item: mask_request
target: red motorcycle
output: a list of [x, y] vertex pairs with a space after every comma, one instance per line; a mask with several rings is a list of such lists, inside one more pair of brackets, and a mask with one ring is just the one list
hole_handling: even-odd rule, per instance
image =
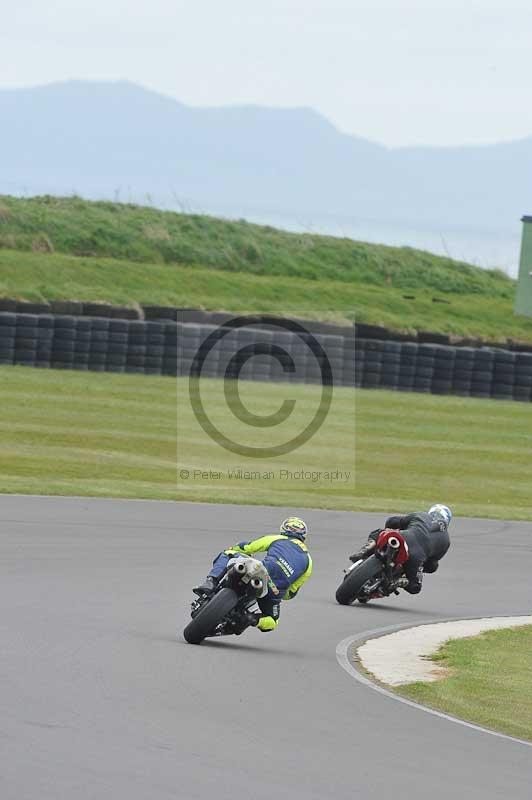
[[361, 559], [353, 564], [345, 573], [343, 580], [336, 592], [336, 599], [339, 604], [348, 605], [356, 600], [360, 603], [365, 604], [370, 600], [386, 597], [392, 594], [399, 594], [398, 590], [401, 586], [404, 573], [404, 567], [409, 558], [408, 545], [400, 531], [385, 529], [379, 534], [373, 554], [365, 559]]

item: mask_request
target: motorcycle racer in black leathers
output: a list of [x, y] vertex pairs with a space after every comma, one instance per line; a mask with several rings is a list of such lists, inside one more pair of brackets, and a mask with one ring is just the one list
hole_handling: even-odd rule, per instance
[[[388, 518], [385, 523], [385, 529], [400, 530], [408, 546], [409, 558], [405, 565], [404, 574], [400, 586], [413, 595], [421, 591], [424, 573], [434, 573], [438, 568], [439, 562], [447, 552], [450, 546], [450, 540], [448, 530], [452, 517], [452, 511], [446, 506], [439, 503], [430, 508], [428, 512], [419, 511], [403, 515], [395, 515]], [[369, 557], [375, 549], [378, 537], [383, 529], [378, 528], [369, 535], [368, 541], [361, 550], [349, 557], [354, 562]]]

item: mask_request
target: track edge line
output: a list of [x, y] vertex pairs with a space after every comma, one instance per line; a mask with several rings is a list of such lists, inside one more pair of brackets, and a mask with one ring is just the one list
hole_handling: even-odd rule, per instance
[[414, 625], [407, 623], [400, 624], [374, 629], [349, 636], [340, 641], [336, 648], [336, 658], [340, 666], [352, 677], [365, 686], [387, 697], [411, 707], [445, 720], [482, 733], [532, 748], [532, 742], [484, 727], [452, 715], [431, 708], [404, 697], [388, 689], [383, 685], [369, 678], [349, 657], [349, 650], [362, 645], [369, 640], [383, 636], [401, 630], [439, 623], [481, 619], [491, 616], [506, 617], [516, 616], [518, 614], [485, 614], [480, 617], [461, 617], [427, 620]]

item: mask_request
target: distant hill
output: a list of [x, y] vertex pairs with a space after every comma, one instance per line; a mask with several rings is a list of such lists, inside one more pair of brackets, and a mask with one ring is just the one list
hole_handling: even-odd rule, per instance
[[532, 208], [532, 137], [511, 143], [465, 147], [441, 148], [419, 147], [390, 149], [358, 137], [345, 135], [319, 114], [304, 107], [286, 110], [251, 107], [196, 109], [128, 82], [100, 83], [71, 81], [37, 88], [0, 91], [0, 193], [75, 193], [92, 198], [117, 197], [145, 203], [148, 195], [156, 202], [230, 213], [322, 217], [355, 217], [409, 226], [516, 233], [520, 216]]

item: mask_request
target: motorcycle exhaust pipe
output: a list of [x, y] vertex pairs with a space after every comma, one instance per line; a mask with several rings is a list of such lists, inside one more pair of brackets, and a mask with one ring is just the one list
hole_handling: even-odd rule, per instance
[[241, 561], [235, 564], [235, 570], [240, 574], [244, 574], [246, 571], [246, 566], [245, 562]]
[[396, 550], [400, 548], [400, 544], [399, 540], [395, 537], [390, 537], [387, 542], [388, 546], [389, 546], [393, 549]]
[[254, 589], [258, 589], [263, 587], [263, 583], [262, 579], [258, 578], [253, 578], [251, 581], [251, 585]]

